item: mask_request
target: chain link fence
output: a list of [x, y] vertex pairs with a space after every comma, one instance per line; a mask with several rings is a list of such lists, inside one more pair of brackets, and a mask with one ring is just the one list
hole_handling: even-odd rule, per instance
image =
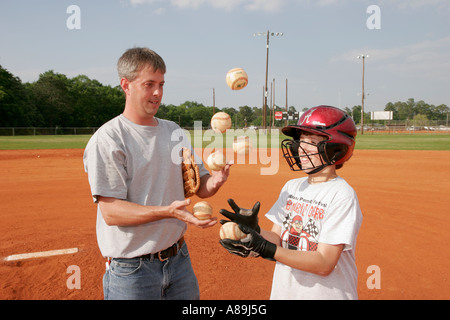
[[[444, 133], [449, 134], [450, 132], [450, 128], [449, 124], [447, 120], [425, 120], [427, 121], [419, 120], [389, 120], [384, 121], [374, 121], [367, 123], [364, 127], [365, 132], [374, 134], [378, 133], [383, 134], [403, 134], [426, 133], [433, 134], [431, 133], [442, 134]], [[358, 130], [360, 130], [360, 126], [357, 126]]]
[[0, 136], [27, 136], [50, 135], [92, 135], [99, 127], [0, 127]]
[[[367, 123], [364, 127], [364, 132], [375, 134], [413, 134], [417, 133], [442, 134], [450, 134], [450, 127], [447, 120], [429, 120], [425, 121], [417, 120], [393, 120], [387, 121], [375, 121]], [[28, 136], [51, 135], [90, 135], [94, 134], [98, 127], [0, 127], [0, 136]], [[360, 131], [360, 126], [357, 126], [358, 131]], [[188, 130], [193, 128], [184, 128]]]

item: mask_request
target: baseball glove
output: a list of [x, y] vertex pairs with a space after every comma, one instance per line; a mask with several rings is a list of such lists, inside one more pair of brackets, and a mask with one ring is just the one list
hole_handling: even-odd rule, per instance
[[199, 169], [195, 161], [194, 156], [189, 149], [183, 147], [182, 151], [182, 155], [183, 159], [182, 164], [182, 170], [184, 186], [184, 193], [186, 198], [190, 197], [195, 194], [198, 190], [200, 186], [200, 180]]

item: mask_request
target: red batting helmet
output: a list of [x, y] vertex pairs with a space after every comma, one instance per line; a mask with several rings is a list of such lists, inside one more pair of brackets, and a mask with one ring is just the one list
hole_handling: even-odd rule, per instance
[[355, 124], [351, 117], [342, 110], [335, 107], [322, 105], [310, 109], [302, 114], [297, 124], [285, 127], [281, 130], [284, 134], [294, 139], [286, 139], [282, 141], [282, 148], [284, 156], [291, 169], [295, 171], [302, 169], [299, 159], [298, 150], [300, 137], [302, 132], [307, 132], [318, 135], [325, 136], [327, 139], [318, 143], [318, 152], [322, 157], [324, 164], [307, 174], [318, 172], [328, 165], [339, 165], [350, 159], [353, 153], [357, 132]]

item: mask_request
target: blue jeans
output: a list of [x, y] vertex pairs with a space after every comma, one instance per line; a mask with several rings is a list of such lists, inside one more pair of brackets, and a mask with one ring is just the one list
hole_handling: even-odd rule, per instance
[[108, 270], [105, 273], [103, 279], [104, 300], [199, 300], [199, 288], [197, 279], [194, 273], [186, 243], [184, 243], [177, 255], [161, 262], [158, 258], [145, 259], [141, 258], [125, 259], [113, 259]]

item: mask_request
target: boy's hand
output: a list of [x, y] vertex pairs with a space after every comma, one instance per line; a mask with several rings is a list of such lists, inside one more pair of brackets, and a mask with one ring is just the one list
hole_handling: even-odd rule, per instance
[[[260, 231], [260, 227], [258, 223], [258, 215], [260, 208], [260, 201], [256, 202], [252, 209], [241, 208], [235, 203], [233, 199], [227, 199], [230, 206], [234, 211], [234, 213], [228, 211], [222, 208], [219, 212], [231, 221], [240, 224], [245, 225], [259, 233]], [[220, 223], [223, 224], [229, 221], [227, 220], [221, 220]]]
[[219, 241], [221, 245], [231, 253], [243, 257], [256, 257], [260, 256], [266, 259], [271, 261], [275, 261], [274, 257], [277, 247], [276, 245], [266, 240], [257, 232], [249, 227], [245, 225], [239, 224], [241, 231], [248, 235], [248, 236], [240, 240], [236, 240], [224, 239]]

